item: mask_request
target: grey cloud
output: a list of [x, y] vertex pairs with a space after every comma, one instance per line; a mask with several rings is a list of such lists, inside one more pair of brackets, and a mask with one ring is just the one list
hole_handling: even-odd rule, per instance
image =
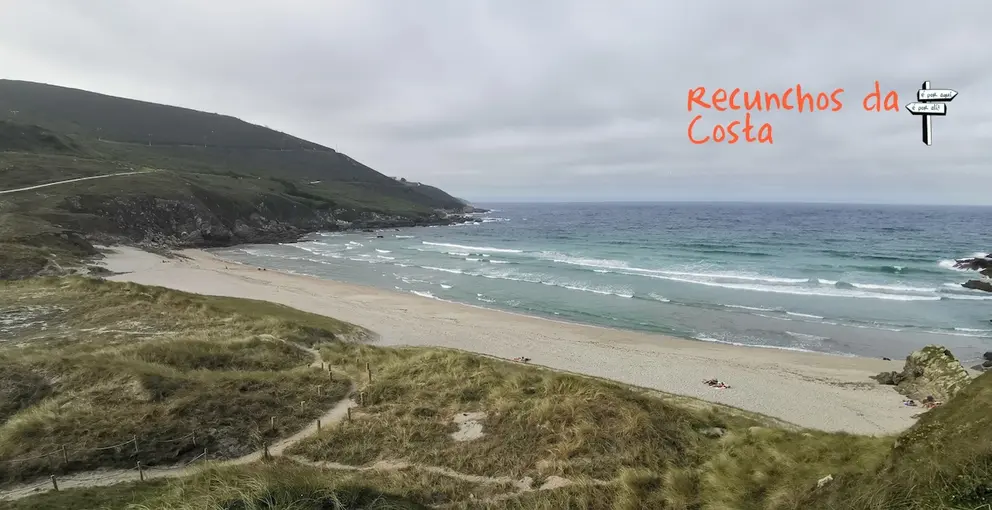
[[[980, 187], [963, 183], [984, 177], [989, 172], [992, 105], [992, 37], [984, 22], [992, 16], [992, 3], [970, 0], [940, 6], [920, 0], [840, 1], [822, 5], [782, 0], [699, 3], [493, 0], [345, 1], [294, 0], [275, 2], [164, 0], [158, 2], [15, 0], [0, 21], [0, 56], [7, 77], [50, 82], [235, 115], [329, 145], [387, 174], [433, 183], [461, 196], [477, 200], [496, 199], [708, 199], [992, 203]], [[799, 83], [814, 92], [845, 88], [843, 112], [752, 112], [752, 122], [773, 124], [775, 144], [692, 145], [687, 138], [686, 92], [693, 87], [780, 91]], [[923, 80], [960, 91], [946, 118], [934, 119], [935, 145], [927, 148], [919, 142], [919, 122], [903, 109]], [[900, 112], [863, 112], [860, 100], [876, 80], [899, 93]], [[743, 112], [704, 111], [700, 127], [743, 118]]]

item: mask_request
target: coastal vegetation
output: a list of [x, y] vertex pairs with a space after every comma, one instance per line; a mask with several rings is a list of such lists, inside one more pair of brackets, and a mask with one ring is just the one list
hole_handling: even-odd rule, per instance
[[[0, 157], [0, 280], [40, 274], [64, 274], [69, 266], [80, 268], [83, 258], [93, 253], [92, 242], [117, 242], [162, 248], [220, 246], [241, 243], [291, 241], [310, 231], [352, 228], [446, 224], [462, 219], [454, 214], [473, 209], [464, 202], [432, 186], [408, 184], [384, 175], [332, 149], [228, 116], [121, 98], [38, 83], [0, 79]], [[104, 177], [11, 193], [2, 192], [69, 180]]]
[[[788, 509], [972, 509], [992, 499], [992, 423], [986, 410], [992, 403], [992, 379], [985, 373], [943, 405], [924, 413], [914, 427], [897, 437], [873, 437], [805, 430], [740, 410], [592, 378], [448, 349], [379, 347], [362, 342], [369, 332], [345, 323], [265, 302], [195, 295], [154, 287], [70, 276], [1, 283], [0, 402], [0, 468], [5, 482], [0, 492], [29, 484], [49, 484], [48, 477], [109, 473], [120, 483], [107, 487], [68, 488], [4, 502], [0, 508], [256, 509], [378, 508], [545, 509], [575, 508]], [[343, 400], [350, 400], [351, 412], [308, 433], [271, 460], [250, 456], [305, 427]], [[150, 469], [178, 469], [173, 476], [138, 481], [137, 460]], [[195, 431], [197, 444], [167, 442]], [[206, 446], [210, 455], [183, 469]], [[118, 450], [88, 450], [124, 442]], [[67, 463], [61, 455], [62, 444], [70, 445]]]

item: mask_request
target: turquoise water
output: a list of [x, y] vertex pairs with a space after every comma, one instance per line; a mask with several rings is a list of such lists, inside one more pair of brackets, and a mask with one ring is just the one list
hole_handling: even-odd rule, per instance
[[441, 299], [584, 323], [662, 333], [713, 342], [869, 356], [902, 357], [915, 348], [931, 343], [946, 345], [962, 359], [971, 361], [992, 348], [992, 295], [959, 287], [976, 273], [952, 270], [951, 261], [990, 248], [981, 242], [992, 219], [991, 208], [721, 204], [493, 204], [491, 213], [481, 214], [471, 224], [358, 233], [317, 233], [300, 243], [235, 247], [216, 251], [224, 257], [256, 265], [416, 294], [426, 299]]

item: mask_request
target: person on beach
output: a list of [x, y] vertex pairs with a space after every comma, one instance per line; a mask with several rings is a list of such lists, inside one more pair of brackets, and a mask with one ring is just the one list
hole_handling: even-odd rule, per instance
[[724, 389], [728, 389], [731, 387], [718, 379], [711, 379], [709, 380], [704, 380], [703, 382], [708, 385], [715, 388]]

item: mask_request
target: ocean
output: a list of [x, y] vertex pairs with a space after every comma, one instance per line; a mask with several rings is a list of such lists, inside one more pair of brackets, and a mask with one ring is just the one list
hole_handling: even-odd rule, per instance
[[561, 320], [665, 334], [707, 342], [898, 359], [926, 344], [943, 344], [964, 361], [976, 360], [992, 348], [992, 294], [960, 288], [960, 284], [978, 273], [952, 269], [953, 260], [990, 249], [986, 243], [992, 208], [899, 206], [692, 203], [628, 204], [490, 204], [491, 212], [474, 215], [475, 221], [456, 226], [389, 229], [377, 232], [319, 232], [298, 243], [243, 246], [213, 250], [222, 257], [254, 265], [414, 294], [425, 299], [440, 299]]

